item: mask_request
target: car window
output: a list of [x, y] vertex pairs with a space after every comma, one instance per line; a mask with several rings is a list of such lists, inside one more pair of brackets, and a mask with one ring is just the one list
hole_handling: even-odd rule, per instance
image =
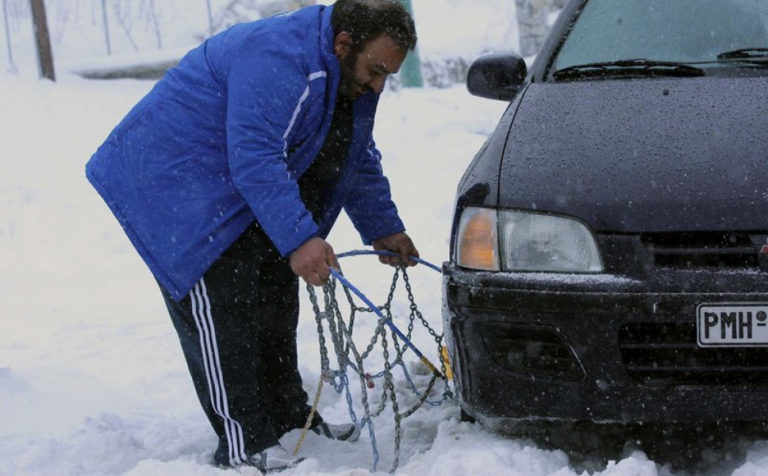
[[[715, 61], [720, 53], [745, 48], [768, 48], [768, 0], [589, 0], [576, 20], [562, 46], [554, 63], [554, 70], [585, 64], [643, 58], [651, 60], [681, 62]], [[719, 66], [715, 63], [708, 66]]]

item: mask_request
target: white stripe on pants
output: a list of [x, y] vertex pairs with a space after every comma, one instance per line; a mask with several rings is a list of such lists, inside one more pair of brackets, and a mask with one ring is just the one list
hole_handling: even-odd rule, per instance
[[204, 280], [202, 277], [190, 292], [192, 311], [199, 333], [201, 350], [211, 402], [215, 412], [222, 418], [228, 443], [230, 463], [234, 465], [242, 462], [246, 459], [242, 428], [240, 424], [230, 416], [227, 397], [219, 355], [214, 324], [211, 314], [210, 305]]

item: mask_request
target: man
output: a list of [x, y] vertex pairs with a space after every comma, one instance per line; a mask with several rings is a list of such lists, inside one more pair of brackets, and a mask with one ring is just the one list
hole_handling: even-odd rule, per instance
[[[416, 37], [412, 18], [396, 0], [339, 0], [332, 6], [309, 6], [285, 15], [231, 27], [189, 52], [117, 126], [87, 164], [87, 176], [114, 213], [160, 285], [183, 350], [201, 404], [220, 441], [213, 460], [223, 466], [249, 464], [264, 472], [284, 469], [300, 462], [278, 445], [280, 436], [303, 425], [310, 412], [297, 368], [298, 276], [314, 286], [324, 284], [336, 262], [332, 247], [324, 240], [343, 207], [367, 245], [398, 253], [381, 261], [411, 265], [418, 253], [399, 218], [371, 135], [377, 102], [388, 76], [398, 71], [408, 51], [415, 47]], [[350, 438], [354, 425], [330, 425], [315, 415], [311, 426], [316, 433], [335, 439]]]

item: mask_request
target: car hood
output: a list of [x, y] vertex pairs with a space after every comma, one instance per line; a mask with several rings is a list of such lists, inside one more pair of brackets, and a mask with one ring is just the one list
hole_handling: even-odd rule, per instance
[[556, 83], [533, 83], [527, 89], [512, 124], [500, 170], [499, 203], [501, 207], [533, 209], [576, 216], [598, 231], [613, 232], [724, 230], [768, 230], [768, 78], [706, 78], [689, 79], [584, 81]]

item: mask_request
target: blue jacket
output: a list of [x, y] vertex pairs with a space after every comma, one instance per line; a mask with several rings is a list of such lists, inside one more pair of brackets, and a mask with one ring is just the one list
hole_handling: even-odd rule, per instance
[[349, 152], [335, 190], [328, 190], [325, 217], [317, 224], [300, 199], [297, 181], [321, 148], [331, 122], [340, 76], [340, 64], [333, 52], [334, 33], [329, 22], [333, 6], [310, 6], [285, 15], [235, 26], [211, 38], [187, 54], [122, 120], [85, 166], [87, 177], [114, 213], [130, 239], [160, 284], [180, 300], [208, 268], [255, 219], [284, 257], [313, 236], [326, 237], [343, 207], [365, 243], [404, 230], [380, 164], [381, 156], [371, 137], [378, 96], [370, 92], [354, 101], [354, 130]]

